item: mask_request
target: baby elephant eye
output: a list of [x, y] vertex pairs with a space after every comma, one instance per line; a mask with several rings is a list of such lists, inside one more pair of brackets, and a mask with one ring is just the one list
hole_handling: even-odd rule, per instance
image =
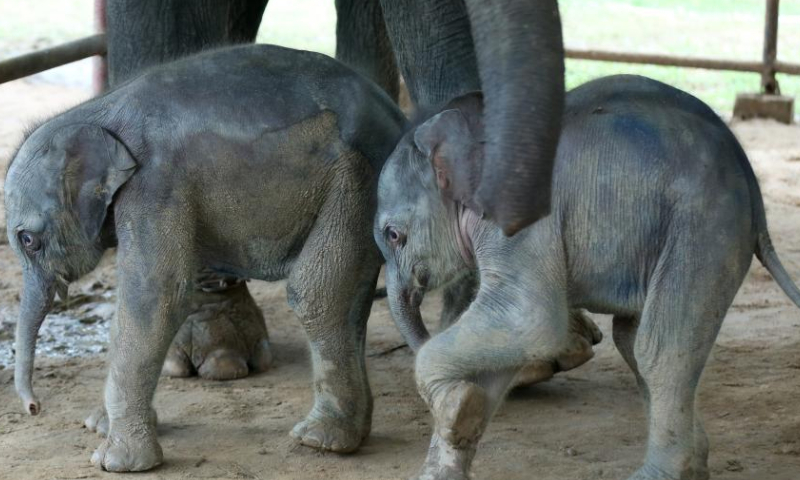
[[402, 246], [405, 244], [406, 238], [405, 234], [401, 233], [396, 227], [391, 226], [387, 226], [384, 231], [385, 237], [392, 245], [397, 246]]
[[18, 234], [21, 245], [22, 244], [26, 251], [31, 252], [38, 251], [41, 247], [41, 242], [39, 238], [27, 231], [23, 231]]

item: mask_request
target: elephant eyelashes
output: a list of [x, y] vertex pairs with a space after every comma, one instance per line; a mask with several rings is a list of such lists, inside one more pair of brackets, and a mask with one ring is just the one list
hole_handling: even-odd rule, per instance
[[41, 242], [39, 238], [30, 233], [26, 231], [23, 231], [18, 234], [19, 241], [27, 252], [32, 253], [38, 251], [41, 247]]
[[405, 246], [406, 237], [405, 235], [392, 226], [386, 226], [384, 232], [385, 236], [390, 243], [394, 246]]

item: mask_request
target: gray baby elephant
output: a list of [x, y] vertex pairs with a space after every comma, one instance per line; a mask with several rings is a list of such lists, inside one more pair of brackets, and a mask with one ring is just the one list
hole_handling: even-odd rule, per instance
[[195, 283], [202, 280], [205, 272], [271, 281], [288, 278], [287, 296], [307, 333], [314, 369], [314, 406], [292, 433], [304, 445], [341, 452], [354, 451], [371, 429], [372, 400], [365, 370], [364, 350], [366, 325], [381, 261], [370, 232], [375, 212], [378, 172], [406, 127], [405, 117], [381, 89], [336, 61], [318, 54], [259, 44], [212, 51], [153, 70], [111, 92], [57, 116], [33, 130], [16, 153], [5, 184], [8, 237], [24, 267], [24, 286], [17, 335], [16, 386], [30, 414], [40, 410], [31, 388], [36, 333], [57, 292], [95, 267], [104, 249], [117, 245], [118, 281], [118, 315], [112, 329], [105, 403], [110, 422], [108, 435], [91, 460], [109, 471], [149, 470], [163, 461], [157, 437], [150, 403], [169, 344], [187, 313]]
[[[482, 168], [483, 135], [480, 93], [456, 99], [443, 111], [405, 135], [383, 169], [379, 184], [379, 203], [374, 235], [386, 259], [388, 300], [395, 320], [411, 345], [421, 346], [416, 361], [417, 388], [435, 416], [435, 429], [420, 479], [466, 479], [482, 432], [521, 369], [533, 361], [553, 359], [569, 340], [569, 309], [579, 308], [614, 315], [613, 335], [616, 346], [637, 377], [648, 412], [648, 444], [644, 464], [630, 480], [707, 480], [708, 441], [694, 404], [699, 378], [726, 312], [744, 278], [755, 253], [796, 305], [800, 305], [800, 293], [782, 266], [770, 242], [760, 190], [746, 156], [733, 134], [710, 108], [692, 96], [654, 80], [635, 76], [614, 76], [590, 82], [569, 93], [554, 173], [551, 215], [509, 239], [473, 207], [473, 189], [455, 190], [452, 185], [476, 185]], [[472, 270], [479, 271], [480, 288], [474, 301], [458, 322], [428, 341], [418, 307], [424, 293]]]

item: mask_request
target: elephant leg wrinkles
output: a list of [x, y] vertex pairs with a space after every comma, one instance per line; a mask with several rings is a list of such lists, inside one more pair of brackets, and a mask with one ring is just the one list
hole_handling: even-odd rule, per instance
[[[189, 258], [160, 258], [144, 256], [141, 251], [172, 252], [174, 248], [154, 247], [160, 241], [147, 237], [132, 246], [129, 238], [121, 238], [118, 256], [119, 284], [118, 315], [112, 327], [109, 371], [105, 391], [105, 405], [109, 421], [107, 437], [92, 456], [92, 463], [107, 471], [138, 471], [152, 469], [163, 461], [163, 454], [157, 439], [155, 420], [151, 405], [161, 369], [171, 341], [185, 317], [192, 281]], [[184, 243], [181, 251], [192, 251]], [[157, 279], [152, 273], [158, 272]]]
[[359, 192], [353, 187], [358, 175], [343, 174], [335, 194], [326, 203], [299, 256], [295, 261], [287, 283], [287, 296], [308, 337], [313, 367], [314, 404], [306, 418], [295, 426], [290, 435], [301, 444], [319, 449], [345, 453], [355, 451], [370, 431], [373, 403], [366, 372], [365, 355], [366, 328], [380, 268], [379, 254], [371, 239], [371, 218], [373, 214], [371, 192]]
[[[499, 316], [496, 310], [481, 292], [457, 323], [427, 342], [418, 353], [416, 363], [416, 378], [419, 391], [434, 416], [435, 426], [427, 458], [417, 480], [466, 479], [479, 441], [491, 417], [524, 368], [538, 361], [554, 362], [563, 345], [570, 343], [567, 302], [547, 302], [531, 308], [506, 310], [505, 317]], [[527, 327], [531, 314], [540, 326], [538, 330]], [[560, 298], [557, 291], [551, 298]]]

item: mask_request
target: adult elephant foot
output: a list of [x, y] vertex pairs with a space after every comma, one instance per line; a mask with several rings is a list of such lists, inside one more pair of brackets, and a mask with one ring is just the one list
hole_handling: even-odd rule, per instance
[[174, 339], [163, 366], [162, 374], [174, 377], [187, 377], [196, 374], [205, 379], [218, 380], [227, 380], [245, 377], [250, 373], [256, 373], [268, 370], [273, 360], [264, 318], [243, 281], [232, 278], [222, 278], [208, 274], [201, 283], [201, 287], [192, 303], [193, 311], [187, 318]]
[[594, 355], [593, 346], [602, 341], [602, 333], [595, 323], [584, 313], [579, 310], [571, 310], [569, 317], [569, 342], [566, 348], [552, 361], [536, 361], [521, 370], [517, 375], [514, 382], [514, 387], [521, 387], [528, 386], [548, 380], [556, 373], [573, 369], [589, 361]]
[[323, 451], [332, 451], [338, 453], [350, 453], [356, 451], [369, 433], [370, 429], [369, 421], [353, 423], [351, 419], [330, 417], [330, 415], [323, 417], [312, 412], [308, 417], [296, 425], [290, 433], [291, 437], [297, 442], [302, 445]]

